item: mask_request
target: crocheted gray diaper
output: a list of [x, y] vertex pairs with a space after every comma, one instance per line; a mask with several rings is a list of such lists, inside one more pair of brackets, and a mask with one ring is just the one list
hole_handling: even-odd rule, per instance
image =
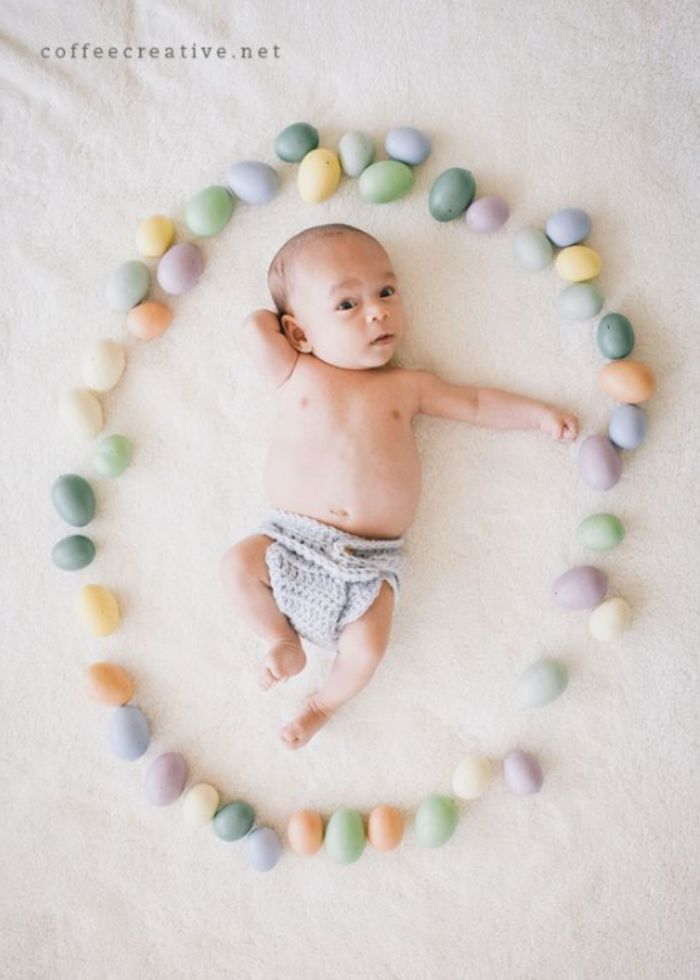
[[266, 562], [273, 594], [278, 608], [290, 621], [297, 633], [319, 647], [335, 649], [340, 633], [346, 624], [361, 617], [377, 597], [384, 579], [393, 587], [398, 602], [405, 567], [404, 538], [374, 539], [356, 536], [307, 516], [273, 508], [266, 519], [253, 532], [267, 535], [275, 539], [266, 550]]

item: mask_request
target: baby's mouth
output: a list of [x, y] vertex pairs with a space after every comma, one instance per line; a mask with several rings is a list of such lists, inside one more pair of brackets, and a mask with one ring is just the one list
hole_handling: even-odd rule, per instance
[[372, 343], [373, 344], [387, 343], [388, 341], [392, 339], [394, 335], [390, 333], [385, 333], [376, 338]]

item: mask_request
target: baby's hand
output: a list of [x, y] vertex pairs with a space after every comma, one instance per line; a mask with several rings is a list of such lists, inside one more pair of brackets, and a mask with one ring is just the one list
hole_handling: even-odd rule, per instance
[[567, 412], [561, 411], [555, 408], [547, 408], [543, 414], [539, 426], [540, 430], [561, 441], [567, 442], [571, 442], [575, 440], [578, 433], [578, 419], [574, 414]]

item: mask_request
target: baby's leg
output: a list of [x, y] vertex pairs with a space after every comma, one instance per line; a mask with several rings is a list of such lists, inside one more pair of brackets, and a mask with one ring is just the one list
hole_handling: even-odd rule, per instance
[[280, 680], [285, 680], [301, 671], [306, 663], [306, 656], [298, 635], [285, 615], [278, 609], [272, 591], [265, 559], [265, 554], [273, 539], [265, 535], [251, 535], [227, 550], [221, 558], [220, 573], [227, 594], [232, 600], [238, 611], [257, 634], [271, 644], [263, 662], [259, 679], [261, 688], [267, 690]]
[[382, 659], [389, 642], [394, 604], [394, 590], [387, 581], [383, 581], [378, 596], [363, 616], [347, 625], [338, 639], [338, 651], [328, 676], [321, 689], [308, 697], [300, 714], [280, 731], [281, 738], [289, 748], [297, 748], [305, 744], [329, 719], [334, 712], [366, 686]]

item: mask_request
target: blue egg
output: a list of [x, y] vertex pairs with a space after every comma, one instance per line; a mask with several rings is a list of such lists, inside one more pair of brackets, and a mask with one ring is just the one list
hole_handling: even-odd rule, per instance
[[125, 705], [117, 708], [113, 713], [109, 725], [108, 736], [109, 746], [113, 753], [120, 758], [130, 761], [141, 757], [146, 751], [150, 742], [150, 731], [148, 722], [145, 716], [138, 707], [131, 705]]
[[282, 852], [282, 846], [278, 835], [272, 828], [264, 826], [255, 829], [245, 837], [245, 855], [248, 865], [256, 871], [269, 871], [276, 865]]
[[410, 165], [420, 165], [428, 158], [432, 149], [430, 139], [421, 131], [412, 127], [399, 127], [389, 131], [385, 139], [385, 149], [389, 157]]
[[561, 210], [550, 216], [546, 223], [545, 231], [549, 239], [556, 245], [560, 247], [567, 247], [581, 242], [591, 232], [591, 220], [587, 213], [580, 209], [570, 208]]
[[226, 182], [228, 186], [238, 198], [248, 204], [257, 205], [266, 204], [275, 197], [279, 190], [279, 177], [277, 172], [270, 164], [254, 161], [241, 161], [231, 166], [228, 172]]
[[642, 408], [632, 404], [624, 404], [617, 407], [613, 412], [610, 419], [608, 431], [609, 438], [617, 447], [628, 450], [637, 448], [644, 441], [646, 434], [646, 417]]

